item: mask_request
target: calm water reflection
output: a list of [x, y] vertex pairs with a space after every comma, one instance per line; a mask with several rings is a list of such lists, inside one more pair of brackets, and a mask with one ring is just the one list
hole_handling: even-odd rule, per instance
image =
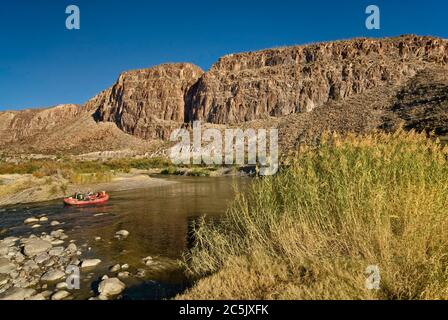
[[[93, 295], [90, 286], [92, 282], [108, 272], [108, 267], [117, 263], [130, 265], [130, 272], [134, 274], [140, 269], [145, 269], [147, 276], [143, 279], [132, 277], [126, 280], [128, 287], [124, 298], [139, 299], [158, 299], [172, 296], [184, 287], [184, 278], [177, 266], [176, 261], [187, 247], [189, 224], [196, 218], [205, 214], [210, 217], [217, 217], [223, 214], [234, 197], [234, 187], [243, 188], [249, 182], [249, 178], [234, 178], [230, 177], [210, 178], [171, 177], [166, 179], [175, 183], [169, 185], [147, 189], [113, 193], [110, 202], [104, 206], [85, 208], [77, 208], [63, 207], [59, 201], [22, 206], [13, 206], [0, 213], [0, 228], [6, 228], [7, 232], [2, 237], [13, 235], [25, 235], [38, 232], [22, 223], [26, 217], [47, 215], [52, 220], [57, 220], [65, 224], [58, 227], [43, 226], [39, 232], [48, 232], [62, 227], [71, 239], [75, 239], [78, 246], [84, 246], [85, 256], [99, 258], [104, 262], [91, 273], [82, 275], [85, 284], [81, 290], [75, 294], [76, 298], [87, 298]], [[155, 267], [146, 267], [140, 259], [148, 256], [154, 257], [160, 264]], [[125, 240], [120, 241], [114, 238], [115, 232], [124, 229], [129, 230], [130, 236]], [[101, 237], [100, 241], [95, 241], [95, 237]]]

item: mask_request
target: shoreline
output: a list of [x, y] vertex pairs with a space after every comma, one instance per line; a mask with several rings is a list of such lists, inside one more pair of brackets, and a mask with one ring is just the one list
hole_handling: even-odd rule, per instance
[[[112, 192], [132, 190], [151, 188], [176, 183], [173, 181], [169, 181], [159, 178], [150, 177], [148, 173], [137, 172], [126, 174], [122, 173], [115, 175], [110, 182], [105, 182], [82, 184], [66, 184], [64, 190], [59, 190], [64, 183], [61, 178], [51, 177], [53, 181], [50, 185], [43, 179], [39, 179], [27, 174], [20, 174], [0, 175], [0, 178], [8, 183], [2, 187], [9, 187], [11, 192], [4, 194], [0, 194], [0, 208], [12, 205], [16, 205], [43, 202], [61, 199], [70, 194], [74, 194], [75, 192], [100, 191], [104, 190], [108, 192]], [[54, 192], [54, 188], [58, 188], [58, 191]], [[20, 188], [15, 192], [14, 188]]]

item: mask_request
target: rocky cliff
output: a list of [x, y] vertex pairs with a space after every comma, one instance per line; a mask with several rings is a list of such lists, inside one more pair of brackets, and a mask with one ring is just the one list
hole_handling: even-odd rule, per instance
[[360, 39], [272, 49], [230, 55], [223, 57], [205, 73], [198, 67], [187, 63], [161, 65], [147, 69], [131, 71], [121, 74], [116, 83], [90, 100], [82, 107], [74, 105], [63, 105], [48, 109], [0, 113], [0, 151], [12, 149], [24, 152], [55, 152], [59, 151], [88, 152], [107, 150], [146, 148], [148, 141], [167, 140], [172, 131], [195, 120], [201, 120], [211, 125], [276, 126], [280, 129], [281, 144], [288, 149], [301, 141], [313, 139], [324, 130], [364, 132], [380, 128], [391, 130], [401, 126], [409, 129], [434, 130], [441, 134], [448, 133], [448, 97], [446, 93], [448, 80], [448, 40], [433, 37], [403, 36], [384, 39]]
[[167, 64], [148, 69], [125, 72], [121, 74], [116, 84], [110, 89], [105, 92], [90, 105], [96, 105], [96, 121], [108, 121], [116, 123], [118, 127], [126, 132], [145, 139], [169, 138], [170, 132], [181, 125], [185, 120], [186, 105], [185, 100], [187, 92], [197, 81], [204, 72], [196, 65], [186, 64]]
[[219, 124], [236, 123], [269, 117], [279, 117], [295, 113], [308, 112], [332, 100], [344, 99], [385, 84], [395, 84], [405, 81], [430, 64], [444, 65], [448, 64], [448, 41], [430, 37], [405, 36], [391, 39], [359, 39], [301, 46], [272, 49], [255, 52], [228, 55], [222, 58], [208, 72], [203, 75], [188, 98], [189, 120], [198, 119]]

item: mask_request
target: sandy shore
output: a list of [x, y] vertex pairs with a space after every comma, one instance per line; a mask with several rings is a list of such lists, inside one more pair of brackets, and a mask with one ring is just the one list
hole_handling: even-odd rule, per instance
[[76, 184], [66, 184], [66, 191], [61, 191], [60, 187], [64, 182], [57, 178], [52, 178], [51, 184], [43, 179], [38, 179], [30, 175], [0, 175], [0, 181], [2, 181], [2, 185], [0, 185], [0, 206], [27, 203], [40, 202], [59, 199], [79, 191], [83, 192], [92, 191], [105, 191], [109, 192], [149, 188], [175, 183], [175, 182], [150, 177], [148, 174], [138, 173], [120, 174], [114, 176], [110, 182], [78, 185]]

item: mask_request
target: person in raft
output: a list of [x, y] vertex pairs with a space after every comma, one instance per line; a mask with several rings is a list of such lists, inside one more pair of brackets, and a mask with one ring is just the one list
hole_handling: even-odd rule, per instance
[[73, 198], [79, 201], [84, 201], [95, 200], [95, 199], [100, 197], [101, 195], [101, 193], [98, 193], [94, 194], [94, 193], [90, 191], [86, 193], [85, 194], [80, 192], [76, 192], [74, 197]]

